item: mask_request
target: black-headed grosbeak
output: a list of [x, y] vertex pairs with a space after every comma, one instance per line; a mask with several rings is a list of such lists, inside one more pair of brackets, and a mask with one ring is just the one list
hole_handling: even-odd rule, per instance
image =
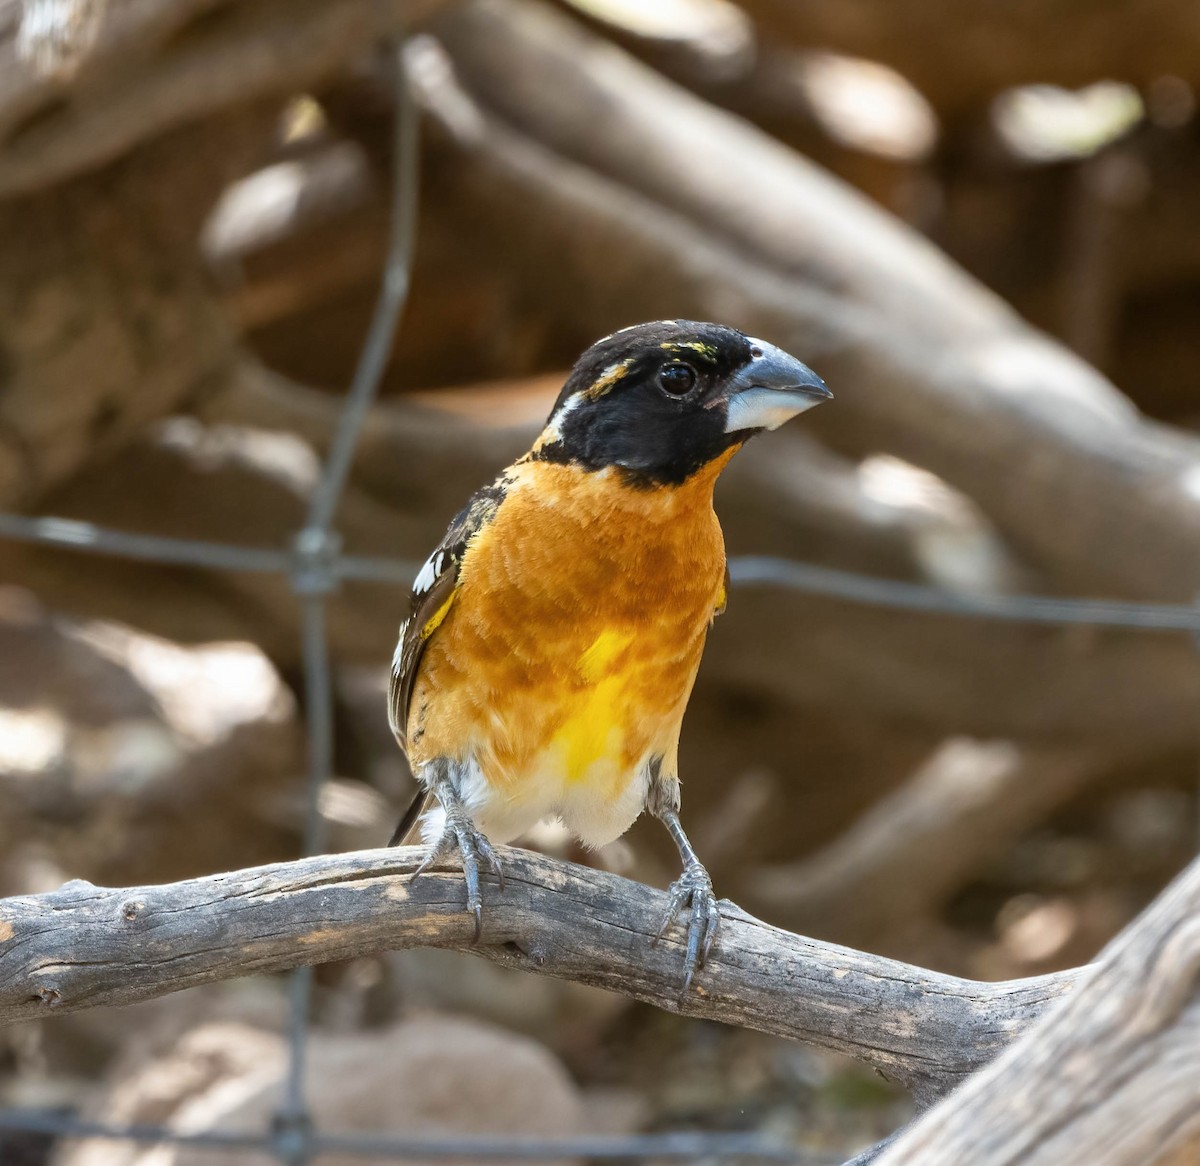
[[772, 429], [831, 395], [817, 374], [782, 350], [728, 327], [688, 321], [660, 321], [624, 329], [595, 343], [576, 363], [532, 449], [472, 497], [417, 575], [393, 663], [390, 690], [390, 724], [422, 788], [391, 841], [403, 839], [426, 806], [422, 833], [431, 850], [416, 874], [457, 850], [464, 868], [468, 908], [481, 928], [480, 866], [502, 878], [490, 840], [508, 842], [547, 816], [556, 816], [584, 843], [597, 847], [622, 835], [645, 808], [664, 822], [684, 862], [658, 935], [690, 904], [684, 990], [711, 947], [720, 919], [711, 881], [681, 826], [677, 756], [681, 724], [711, 621], [725, 606], [727, 575], [722, 534], [712, 503], [715, 479], [737, 450], [757, 431]]

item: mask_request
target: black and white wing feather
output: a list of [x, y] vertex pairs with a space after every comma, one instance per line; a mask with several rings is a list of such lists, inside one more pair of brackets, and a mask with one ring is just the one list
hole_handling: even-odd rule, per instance
[[494, 483], [478, 491], [451, 523], [444, 537], [426, 561], [415, 579], [410, 598], [410, 614], [400, 627], [399, 639], [394, 655], [389, 687], [389, 717], [391, 728], [402, 750], [408, 755], [408, 722], [412, 693], [425, 647], [453, 604], [463, 561], [473, 537], [491, 521], [507, 492], [509, 480], [503, 476]]
[[[414, 582], [410, 598], [410, 614], [401, 626], [389, 681], [389, 722], [400, 748], [409, 756], [408, 723], [413, 689], [425, 648], [453, 604], [463, 561], [473, 537], [491, 521], [506, 493], [510, 482], [504, 475], [494, 483], [478, 491], [451, 523], [444, 537], [423, 565]], [[405, 842], [434, 795], [420, 788], [394, 831], [389, 846]]]

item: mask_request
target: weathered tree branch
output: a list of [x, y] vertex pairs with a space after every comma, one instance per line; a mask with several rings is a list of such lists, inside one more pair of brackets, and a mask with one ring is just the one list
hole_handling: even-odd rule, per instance
[[948, 1166], [968, 1161], [977, 1166], [1148, 1166], [1200, 1134], [1200, 861], [1193, 863], [1152, 906], [1109, 945], [1071, 993], [996, 1060], [918, 1122], [879, 1157], [877, 1166]]
[[911, 1089], [920, 1100], [933, 1100], [991, 1058], [1079, 978], [1075, 971], [1010, 983], [988, 984], [959, 979], [779, 931], [724, 903], [721, 938], [694, 991], [680, 999], [680, 931], [655, 947], [652, 942], [666, 901], [665, 893], [613, 875], [513, 849], [502, 850], [507, 882], [503, 893], [489, 880], [482, 943], [472, 947], [473, 922], [463, 909], [462, 873], [454, 869], [432, 871], [414, 884], [407, 880], [423, 853], [415, 848], [333, 855], [151, 887], [109, 890], [74, 881], [53, 894], [0, 900], [0, 1024], [98, 1005], [134, 1003], [202, 983], [389, 949], [425, 946], [471, 951], [501, 964], [607, 988], [669, 1010], [811, 1042], [855, 1056]]

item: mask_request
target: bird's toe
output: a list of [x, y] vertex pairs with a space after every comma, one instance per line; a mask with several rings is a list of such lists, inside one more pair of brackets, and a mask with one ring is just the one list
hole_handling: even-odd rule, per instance
[[709, 875], [699, 863], [687, 865], [680, 877], [671, 884], [668, 891], [670, 898], [654, 942], [658, 942], [667, 932], [685, 906], [690, 906], [687, 928], [682, 987], [681, 995], [689, 991], [696, 972], [704, 966], [717, 935], [720, 923], [719, 907]]
[[497, 877], [501, 891], [504, 887], [502, 868], [495, 851], [485, 835], [476, 830], [469, 819], [449, 816], [444, 830], [412, 876], [413, 881], [435, 864], [449, 858], [451, 854], [457, 853], [462, 867], [466, 891], [466, 911], [474, 917], [475, 929], [473, 942], [478, 943], [482, 935], [483, 903], [480, 876], [481, 866]]

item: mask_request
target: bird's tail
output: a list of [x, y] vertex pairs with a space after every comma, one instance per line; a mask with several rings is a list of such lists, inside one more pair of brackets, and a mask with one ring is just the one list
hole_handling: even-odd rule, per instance
[[389, 847], [419, 841], [419, 819], [432, 802], [433, 794], [419, 787], [411, 802], [400, 819], [394, 832], [387, 844]]

